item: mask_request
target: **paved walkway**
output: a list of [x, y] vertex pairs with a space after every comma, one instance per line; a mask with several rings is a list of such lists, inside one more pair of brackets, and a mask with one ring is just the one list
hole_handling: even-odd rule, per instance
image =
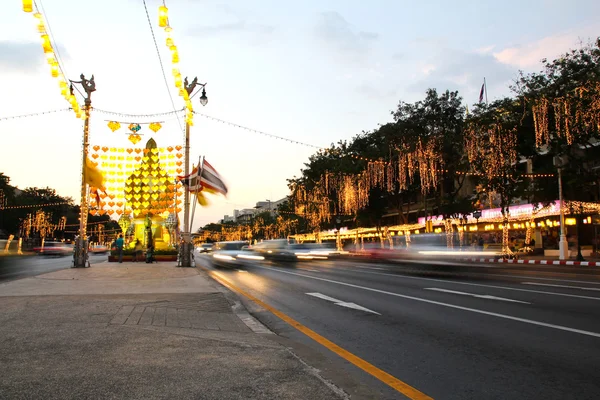
[[321, 399], [344, 398], [343, 392], [328, 383], [287, 349], [274, 340], [275, 336], [247, 313], [234, 294], [217, 284], [200, 269], [177, 268], [174, 263], [139, 264], [135, 263], [101, 263], [86, 269], [69, 269], [0, 284], [0, 364], [3, 368], [0, 383], [0, 398], [23, 399], [37, 398], [52, 399], [160, 399], [165, 398], [188, 399]]

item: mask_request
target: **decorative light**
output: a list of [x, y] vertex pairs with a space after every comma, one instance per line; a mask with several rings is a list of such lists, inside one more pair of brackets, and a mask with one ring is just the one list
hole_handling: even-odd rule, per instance
[[112, 130], [110, 131], [114, 132], [119, 129], [120, 129], [121, 125], [119, 122], [115, 121], [109, 121], [107, 125]]
[[33, 1], [31, 0], [23, 0], [23, 11], [26, 12], [32, 12], [33, 10]]
[[201, 96], [199, 100], [201, 105], [204, 106], [206, 106], [208, 102], [208, 97], [207, 99], [205, 88], [204, 89], [203, 87]]
[[164, 5], [159, 7], [159, 27], [167, 27], [168, 25], [168, 8]]
[[141, 136], [137, 134], [132, 134], [128, 136], [128, 140], [135, 145], [136, 144], [141, 140]]
[[129, 130], [135, 133], [142, 129], [141, 128], [140, 124], [136, 123], [131, 123], [128, 127]]
[[154, 132], [156, 133], [157, 131], [161, 129], [162, 125], [161, 124], [157, 122], [154, 122], [149, 124], [149, 128]]
[[[36, 11], [33, 15], [37, 22], [37, 30], [40, 35], [43, 50], [46, 55], [48, 63], [51, 69], [51, 76], [59, 80], [59, 86], [61, 91], [61, 95], [69, 102], [77, 118], [84, 118], [86, 114], [83, 114], [79, 105], [74, 95], [71, 94], [66, 88], [66, 80], [61, 71], [49, 36], [46, 31], [43, 15]], [[24, 12], [33, 12], [33, 0], [23, 0], [23, 8]]]

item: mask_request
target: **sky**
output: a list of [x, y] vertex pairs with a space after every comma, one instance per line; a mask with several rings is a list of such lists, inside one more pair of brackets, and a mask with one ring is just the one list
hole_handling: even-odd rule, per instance
[[[326, 147], [387, 123], [399, 101], [412, 102], [422, 99], [427, 88], [458, 90], [467, 105], [476, 103], [485, 76], [490, 101], [511, 94], [508, 87], [520, 71], [540, 71], [542, 58], [552, 59], [600, 34], [600, 4], [597, 0], [459, 1], [430, 0], [419, 2], [395, 0], [285, 1], [235, 1], [179, 0], [166, 2], [175, 42], [179, 48], [181, 74], [205, 82], [209, 102], [204, 108], [194, 99], [195, 111], [241, 126], [313, 145]], [[157, 26], [159, 1], [145, 1], [168, 80], [166, 86], [142, 0], [83, 1], [79, 0], [37, 0], [37, 4], [49, 24], [68, 80], [94, 74], [97, 89], [91, 97], [94, 108], [128, 114], [153, 114], [174, 110], [167, 91], [171, 91], [176, 110], [185, 106], [172, 81], [170, 57], [163, 30]], [[45, 61], [33, 15], [23, 12], [20, 0], [3, 3], [0, 22], [0, 169], [16, 187], [50, 187], [80, 203], [82, 121], [67, 111], [7, 120], [1, 118], [68, 108]], [[211, 197], [209, 207], [196, 208], [193, 229], [233, 214], [233, 209], [251, 208], [259, 201], [281, 199], [289, 193], [286, 180], [298, 175], [315, 148], [292, 143], [196, 115], [190, 134], [192, 163], [202, 154], [220, 172], [230, 188], [227, 197]], [[162, 122], [163, 128], [153, 136], [160, 148], [184, 143], [180, 122], [173, 115], [161, 117], [117, 117], [93, 111], [90, 120], [90, 144], [130, 148], [125, 127], [114, 133], [106, 125], [111, 118], [123, 122]]]

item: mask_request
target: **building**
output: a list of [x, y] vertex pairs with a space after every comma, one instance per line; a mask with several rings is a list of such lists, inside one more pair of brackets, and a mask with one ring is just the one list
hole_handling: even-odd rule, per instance
[[235, 221], [241, 224], [247, 224], [251, 223], [256, 211], [255, 209], [241, 209], [243, 210], [239, 210], [239, 213]]
[[277, 211], [279, 206], [287, 201], [288, 197], [287, 196], [283, 198], [276, 201], [269, 201], [271, 200], [261, 201], [257, 202], [254, 208], [257, 213], [270, 212], [274, 216], [278, 215]]
[[222, 221], [224, 223], [232, 222], [236, 222], [236, 217], [234, 216], [225, 215]]

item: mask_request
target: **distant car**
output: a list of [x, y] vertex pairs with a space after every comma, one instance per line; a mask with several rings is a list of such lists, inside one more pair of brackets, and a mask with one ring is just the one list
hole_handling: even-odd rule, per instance
[[265, 259], [281, 262], [296, 262], [298, 259], [294, 251], [290, 246], [290, 244], [294, 244], [294, 242], [289, 243], [287, 239], [276, 239], [274, 240], [268, 240], [255, 244], [252, 248], [253, 251], [265, 257]]
[[74, 246], [70, 244], [59, 242], [45, 242], [43, 247], [35, 247], [33, 251], [41, 255], [66, 256], [73, 254], [74, 250]]
[[102, 245], [95, 245], [90, 248], [90, 252], [94, 254], [104, 254], [108, 252], [109, 250], [110, 249], [106, 246]]
[[199, 248], [199, 252], [202, 253], [208, 253], [212, 251], [214, 247], [215, 246], [211, 243], [203, 243]]
[[245, 265], [247, 261], [258, 260], [264, 260], [264, 257], [256, 254], [248, 249], [248, 242], [242, 241], [227, 241], [223, 242], [219, 242], [215, 244], [211, 259], [212, 265], [217, 268], [238, 268]]

